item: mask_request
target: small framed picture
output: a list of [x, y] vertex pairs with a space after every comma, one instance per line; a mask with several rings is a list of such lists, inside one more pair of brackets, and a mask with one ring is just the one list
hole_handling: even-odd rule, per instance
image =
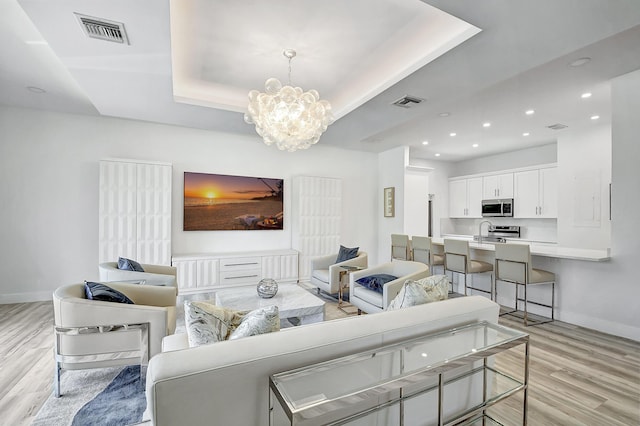
[[389, 187], [384, 189], [384, 217], [394, 217], [395, 213], [395, 187]]

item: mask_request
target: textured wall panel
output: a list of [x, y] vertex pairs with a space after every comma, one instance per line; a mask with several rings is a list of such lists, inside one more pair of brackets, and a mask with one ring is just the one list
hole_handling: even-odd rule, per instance
[[178, 288], [181, 290], [197, 289], [198, 264], [196, 260], [186, 260], [182, 261], [177, 261], [173, 262], [172, 266], [176, 267], [177, 278]]
[[338, 252], [341, 236], [342, 183], [340, 179], [320, 177], [299, 176], [293, 179], [292, 220], [292, 247], [300, 252], [298, 273], [301, 280], [308, 280], [310, 276], [310, 259], [314, 257]]
[[197, 260], [197, 287], [206, 287], [215, 286], [219, 285], [219, 263], [218, 259], [204, 259], [200, 260]]
[[280, 261], [280, 256], [262, 256], [262, 276], [265, 278], [271, 278], [279, 281], [282, 277]]
[[169, 265], [171, 261], [171, 187], [172, 167], [167, 165], [145, 164], [137, 164], [137, 254], [140, 262], [154, 264]]

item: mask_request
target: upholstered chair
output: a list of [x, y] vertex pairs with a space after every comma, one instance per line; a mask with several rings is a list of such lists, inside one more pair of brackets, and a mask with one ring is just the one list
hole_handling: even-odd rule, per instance
[[146, 364], [150, 358], [161, 351], [162, 338], [176, 331], [176, 308], [177, 288], [170, 286], [151, 286], [113, 282], [105, 284], [128, 297], [134, 304], [118, 303], [86, 299], [84, 282], [60, 287], [53, 294], [55, 345], [55, 395], [60, 397], [60, 378], [61, 370], [83, 369], [124, 365]]
[[[401, 289], [404, 282], [408, 279], [416, 280], [430, 276], [428, 266], [420, 262], [395, 260], [377, 266], [353, 272], [349, 276], [350, 303], [358, 308], [358, 312], [374, 313], [384, 311]], [[357, 283], [358, 279], [381, 274], [387, 274], [397, 277], [397, 278], [384, 284], [382, 293], [375, 291]]]
[[[323, 291], [330, 294], [338, 294], [340, 287], [340, 273], [342, 270], [341, 266], [350, 266], [364, 268], [368, 267], [368, 257], [366, 252], [359, 251], [356, 257], [339, 263], [335, 263], [338, 253], [314, 258], [311, 261], [311, 284], [318, 288], [318, 292]], [[345, 281], [344, 285], [345, 287], [348, 285]]]
[[424, 263], [429, 265], [431, 274], [433, 275], [435, 266], [439, 266], [444, 268], [444, 257], [443, 253], [435, 253], [431, 238], [422, 236], [413, 236], [411, 239], [411, 256], [412, 260]]
[[391, 234], [391, 259], [406, 260], [411, 260], [411, 252], [409, 236], [404, 234]]
[[106, 262], [99, 264], [99, 276], [101, 282], [140, 282], [146, 285], [165, 286], [170, 286], [177, 287], [177, 283], [176, 279], [177, 273], [176, 268], [172, 266], [145, 264], [141, 264], [144, 272], [131, 271], [118, 269], [118, 262]]

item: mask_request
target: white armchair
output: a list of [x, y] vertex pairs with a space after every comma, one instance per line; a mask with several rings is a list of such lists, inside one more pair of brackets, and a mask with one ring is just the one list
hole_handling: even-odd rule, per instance
[[55, 345], [55, 395], [60, 397], [60, 375], [62, 370], [84, 369], [124, 365], [146, 364], [151, 357], [161, 352], [162, 337], [174, 333], [176, 325], [176, 308], [177, 288], [168, 286], [142, 286], [135, 284], [111, 282], [108, 286], [124, 294], [136, 304], [128, 304], [86, 299], [84, 282], [60, 287], [53, 294]]
[[[430, 276], [428, 266], [420, 262], [398, 260], [394, 260], [374, 267], [354, 272], [350, 274], [349, 284], [350, 288], [350, 303], [358, 308], [358, 312], [363, 311], [367, 313], [374, 313], [384, 311], [401, 289], [403, 284], [408, 279], [416, 280]], [[378, 274], [388, 274], [399, 278], [384, 284], [382, 293], [377, 292], [355, 282], [361, 278]]]
[[318, 288], [318, 292], [321, 290], [330, 294], [334, 294], [338, 293], [340, 284], [340, 276], [341, 266], [352, 266], [366, 268], [368, 264], [367, 252], [359, 251], [357, 257], [338, 263], [334, 263], [339, 253], [313, 258], [311, 261], [311, 284]]
[[99, 264], [99, 276], [101, 282], [112, 282], [114, 281], [121, 282], [144, 281], [145, 285], [166, 286], [170, 286], [177, 287], [177, 283], [176, 279], [177, 273], [176, 268], [172, 266], [141, 264], [144, 272], [131, 271], [118, 269], [118, 262], [106, 262]]

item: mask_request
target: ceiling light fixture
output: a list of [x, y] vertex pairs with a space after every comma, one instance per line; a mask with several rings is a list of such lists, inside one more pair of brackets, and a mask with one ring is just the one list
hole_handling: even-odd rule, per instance
[[428, 145], [429, 143], [429, 142], [425, 140], [425, 141], [422, 142], [422, 145]]
[[590, 98], [592, 95], [592, 93], [586, 92], [588, 93], [583, 93], [581, 96], [581, 98], [586, 99], [586, 98]]
[[455, 132], [453, 132], [449, 134], [449, 136], [454, 137], [457, 135]]
[[528, 115], [532, 115], [536, 112], [532, 109], [525, 111], [525, 114]]
[[598, 115], [594, 115], [589, 118], [592, 120], [597, 120], [601, 117]]
[[265, 83], [265, 93], [254, 90], [249, 91], [249, 99], [248, 112], [244, 116], [245, 123], [255, 124], [256, 131], [262, 138], [266, 145], [276, 144], [279, 149], [291, 152], [301, 149], [306, 149], [319, 141], [321, 135], [334, 120], [330, 104], [325, 100], [321, 100], [318, 92], [314, 89], [304, 92], [301, 87], [291, 87], [291, 61], [296, 55], [296, 50], [287, 49], [282, 52], [289, 62], [288, 85], [283, 87], [281, 82], [275, 78], [269, 78]]
[[473, 149], [474, 148], [476, 148], [480, 145], [476, 143], [472, 144]]
[[437, 115], [440, 117], [448, 117], [452, 114], [448, 112], [442, 112]]
[[530, 135], [530, 133], [529, 132], [525, 132], [521, 135], [525, 136], [525, 137]]
[[586, 64], [591, 61], [591, 58], [587, 57], [582, 57], [584, 58], [580, 58], [573, 61], [568, 64], [571, 67], [577, 67], [582, 66]]
[[435, 156], [438, 157], [442, 154], [439, 153], [435, 153]]
[[486, 128], [490, 127], [491, 125], [491, 123], [489, 122], [485, 122], [484, 124], [483, 122], [483, 127]]

